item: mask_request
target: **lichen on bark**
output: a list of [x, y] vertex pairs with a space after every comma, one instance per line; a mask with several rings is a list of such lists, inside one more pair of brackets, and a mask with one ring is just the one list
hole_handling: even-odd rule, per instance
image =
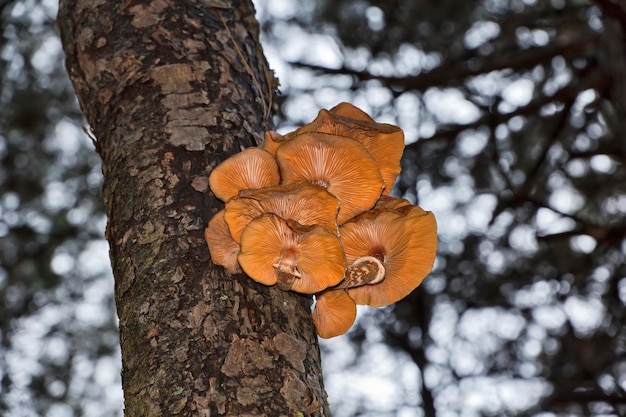
[[275, 81], [264, 60], [251, 1], [235, 1], [229, 4], [202, 1], [172, 2], [166, 0], [109, 2], [88, 0], [61, 0], [58, 20], [67, 60], [67, 67], [83, 111], [97, 140], [97, 148], [102, 158], [104, 178], [103, 194], [109, 219], [106, 231], [114, 274], [123, 363], [122, 379], [125, 396], [125, 413], [129, 416], [311, 415], [328, 417], [316, 335], [310, 320], [311, 298], [262, 286], [243, 275], [227, 276], [222, 269], [211, 264], [202, 233], [208, 221], [222, 205], [202, 183], [217, 164], [242, 148], [260, 143], [263, 132], [271, 127], [270, 112]]

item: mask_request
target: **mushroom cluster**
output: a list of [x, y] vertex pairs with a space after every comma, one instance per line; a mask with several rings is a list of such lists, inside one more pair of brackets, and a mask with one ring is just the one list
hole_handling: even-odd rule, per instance
[[262, 148], [248, 148], [228, 159], [214, 169], [209, 178], [209, 185], [215, 196], [225, 202], [225, 207], [211, 219], [204, 233], [213, 263], [221, 265], [230, 273], [244, 272], [255, 281], [282, 289], [315, 295], [316, 302], [312, 315], [317, 334], [325, 339], [345, 333], [356, 319], [356, 305], [384, 306], [400, 300], [417, 287], [432, 268], [437, 245], [435, 216], [406, 200], [388, 195], [400, 170], [400, 160], [404, 147], [403, 131], [394, 125], [377, 123], [368, 115], [351, 104], [342, 103], [329, 110], [321, 110], [314, 121], [285, 135], [267, 131]]

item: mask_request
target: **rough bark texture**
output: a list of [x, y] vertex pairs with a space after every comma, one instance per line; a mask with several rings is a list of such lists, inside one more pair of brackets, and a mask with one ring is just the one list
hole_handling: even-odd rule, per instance
[[103, 163], [105, 200], [109, 218], [107, 234], [115, 279], [123, 364], [122, 378], [127, 416], [285, 416], [329, 416], [321, 374], [319, 349], [310, 318], [310, 298], [259, 285], [243, 275], [227, 276], [221, 267], [212, 266], [202, 231], [221, 205], [208, 190], [208, 175], [213, 167], [230, 155], [257, 143], [268, 126], [273, 85], [258, 39], [258, 28], [250, 1], [191, 0], [185, 1], [158, 0], [146, 1], [62, 0], [58, 19], [69, 72], [83, 110], [94, 133]]

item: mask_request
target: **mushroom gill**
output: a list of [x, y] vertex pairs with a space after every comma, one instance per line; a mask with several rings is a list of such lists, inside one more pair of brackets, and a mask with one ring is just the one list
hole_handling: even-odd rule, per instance
[[225, 160], [212, 171], [209, 177], [209, 184], [212, 191], [216, 197], [225, 202], [238, 194], [240, 190], [251, 189], [255, 189], [278, 184], [280, 181], [280, 176], [278, 167], [274, 158], [270, 153], [259, 148], [252, 147], [247, 148]]
[[280, 170], [283, 184], [304, 183], [309, 183], [322, 186], [335, 196], [339, 202], [338, 224], [341, 224], [353, 217], [373, 207], [381, 194], [384, 184], [377, 163], [369, 153], [359, 142], [339, 136], [319, 133], [306, 133], [295, 137], [278, 148], [276, 156]]
[[294, 138], [305, 133], [325, 133], [349, 138], [360, 142], [374, 158], [379, 166], [380, 171], [385, 184], [384, 195], [389, 194], [397, 176], [401, 172], [400, 161], [404, 148], [404, 133], [400, 128], [394, 125], [376, 122], [363, 111], [348, 103], [341, 103], [329, 111], [322, 108], [315, 120], [308, 124], [303, 126], [288, 136]]
[[224, 267], [228, 273], [233, 274], [242, 272], [237, 260], [240, 248], [239, 244], [232, 239], [227, 225], [224, 218], [225, 211], [221, 210], [213, 216], [209, 222], [204, 234], [205, 239], [208, 246], [211, 257], [213, 263]]
[[316, 303], [312, 315], [314, 325], [319, 336], [323, 338], [331, 338], [343, 334], [349, 330], [356, 318], [356, 304], [349, 296], [345, 290], [339, 289], [328, 289], [316, 295]]
[[239, 242], [244, 229], [251, 220], [265, 213], [273, 213], [284, 219], [291, 219], [303, 225], [320, 225], [330, 230], [337, 231], [337, 214], [339, 207], [338, 200], [324, 188], [308, 184], [286, 184], [258, 189], [241, 191], [238, 196], [233, 198], [226, 203], [225, 210], [225, 219], [234, 240]]
[[347, 223], [340, 227], [341, 240], [344, 248], [348, 265], [352, 265], [359, 257], [372, 256], [381, 261], [385, 269], [385, 277], [376, 284], [357, 286], [346, 290], [352, 299], [358, 304], [365, 304], [373, 306], [381, 306], [393, 303], [403, 298], [418, 286], [431, 269], [434, 263], [437, 245], [436, 222], [433, 214], [413, 205], [403, 213], [391, 211], [378, 213], [372, 217], [367, 216]]
[[250, 222], [243, 231], [240, 243], [241, 247], [238, 259], [242, 269], [254, 280], [266, 285], [277, 285], [284, 290], [291, 290], [302, 293], [313, 294], [321, 291], [330, 286], [336, 285], [343, 278], [345, 270], [345, 257], [336, 233], [318, 225], [305, 227], [291, 220], [285, 220], [274, 214], [263, 214]]

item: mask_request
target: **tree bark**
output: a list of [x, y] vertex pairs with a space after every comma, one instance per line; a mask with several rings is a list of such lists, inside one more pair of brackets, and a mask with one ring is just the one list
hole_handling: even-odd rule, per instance
[[83, 111], [97, 140], [96, 147], [102, 158], [104, 178], [103, 194], [108, 214], [107, 236], [114, 275], [122, 354], [122, 376], [126, 416], [309, 416], [330, 416], [322, 381], [319, 348], [310, 317], [311, 298], [263, 286], [242, 275], [231, 276], [212, 264], [202, 233], [210, 217], [223, 206], [208, 190], [208, 174], [222, 159], [258, 142], [269, 127], [274, 78], [269, 71], [258, 38], [259, 29], [250, 0], [226, 2], [220, 0], [152, 1], [61, 0], [58, 22], [67, 59], [67, 67]]

